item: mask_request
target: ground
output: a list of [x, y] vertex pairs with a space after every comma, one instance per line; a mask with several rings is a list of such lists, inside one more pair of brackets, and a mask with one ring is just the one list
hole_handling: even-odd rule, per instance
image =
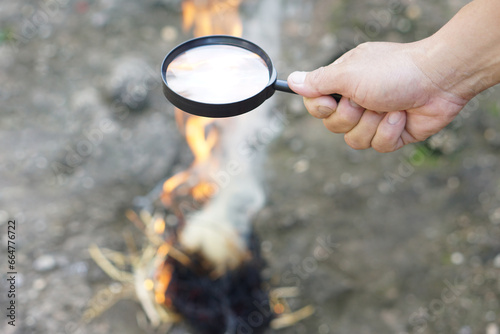
[[[157, 75], [162, 58], [170, 49], [192, 35], [180, 29], [180, 1], [84, 1], [56, 0], [42, 2], [7, 0], [0, 3], [0, 97], [1, 101], [0, 140], [4, 147], [0, 156], [0, 225], [3, 248], [7, 245], [8, 220], [16, 220], [16, 327], [12, 327], [2, 320], [1, 333], [148, 333], [141, 325], [141, 309], [134, 301], [122, 301], [82, 328], [77, 324], [93, 295], [107, 286], [118, 295], [123, 291], [89, 258], [88, 247], [93, 244], [116, 250], [125, 250], [123, 231], [139, 234], [124, 216], [125, 210], [175, 172], [189, 165], [191, 156], [174, 121], [173, 109], [163, 97]], [[475, 98], [451, 126], [426, 143], [416, 144], [391, 154], [350, 150], [341, 137], [328, 132], [319, 121], [307, 115], [299, 98], [278, 93], [272, 98], [285, 124], [282, 131], [268, 147], [264, 177], [268, 200], [254, 222], [268, 266], [263, 274], [273, 286], [300, 286], [301, 296], [291, 301], [293, 308], [311, 304], [317, 310], [312, 317], [279, 333], [498, 333], [500, 320], [500, 105], [498, 86]], [[338, 53], [361, 42], [373, 40], [410, 41], [428, 36], [450, 18], [465, 1], [323, 1], [294, 0], [282, 3], [280, 43], [281, 55], [272, 55], [279, 72], [285, 75], [296, 69], [308, 70], [327, 63]], [[265, 0], [244, 1], [241, 10], [243, 21], [252, 16], [254, 6], [267, 4]], [[2, 255], [2, 282], [7, 275], [7, 257]], [[2, 286], [0, 302], [3, 308], [10, 301]], [[175, 327], [172, 333], [186, 333], [186, 327]]]

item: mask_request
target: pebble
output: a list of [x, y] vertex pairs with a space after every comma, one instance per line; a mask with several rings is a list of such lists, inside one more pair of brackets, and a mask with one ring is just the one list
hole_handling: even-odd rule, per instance
[[490, 221], [494, 224], [500, 224], [500, 208], [496, 208], [496, 209], [492, 211], [489, 217], [490, 217]]
[[421, 7], [415, 4], [410, 4], [406, 9], [406, 15], [409, 19], [414, 20], [415, 20], [419, 19], [422, 15], [422, 11]]
[[38, 291], [40, 291], [44, 289], [46, 287], [47, 283], [43, 278], [37, 278], [33, 283], [33, 288]]
[[309, 168], [310, 164], [309, 161], [305, 159], [301, 159], [294, 164], [293, 169], [296, 174], [300, 174], [306, 172]]
[[166, 26], [162, 28], [161, 32], [161, 36], [164, 41], [168, 42], [172, 42], [176, 40], [178, 36], [178, 30], [173, 26]]
[[493, 261], [493, 266], [496, 268], [500, 268], [500, 254], [496, 255], [496, 256]]
[[428, 141], [429, 146], [434, 150], [439, 151], [446, 155], [452, 154], [457, 152], [462, 144], [461, 140], [456, 133], [451, 130], [444, 129], [440, 132], [432, 136]]
[[56, 260], [53, 256], [49, 255], [42, 255], [34, 261], [33, 266], [36, 271], [42, 272], [51, 270], [55, 268], [57, 263]]
[[458, 332], [458, 334], [472, 334], [472, 330], [470, 326], [463, 326]]
[[401, 19], [397, 21], [397, 25], [396, 26], [399, 31], [403, 33], [406, 33], [410, 31], [412, 27], [411, 21], [405, 18], [401, 18]]
[[489, 322], [494, 321], [496, 319], [496, 315], [494, 311], [489, 311], [487, 312], [486, 312], [485, 316], [485, 320]]
[[450, 259], [453, 264], [458, 265], [462, 264], [464, 261], [464, 255], [462, 253], [458, 252], [455, 252], [451, 254]]
[[321, 324], [318, 328], [318, 333], [321, 334], [326, 334], [330, 333], [330, 329], [328, 325], [326, 324]]
[[489, 323], [486, 329], [486, 334], [499, 334], [499, 329], [498, 325], [494, 323]]

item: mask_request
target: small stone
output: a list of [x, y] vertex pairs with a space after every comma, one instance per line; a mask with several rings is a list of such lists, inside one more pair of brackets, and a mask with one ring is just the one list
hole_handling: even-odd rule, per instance
[[400, 32], [405, 33], [409, 32], [412, 26], [411, 23], [411, 21], [405, 18], [401, 18], [397, 23], [397, 28]]
[[168, 42], [172, 42], [176, 40], [178, 36], [178, 29], [173, 26], [166, 26], [162, 28], [161, 32], [161, 36], [164, 41]]
[[429, 138], [427, 142], [431, 149], [442, 153], [446, 155], [449, 155], [457, 152], [463, 143], [463, 140], [459, 138], [459, 137], [454, 131], [445, 129]]
[[463, 326], [458, 332], [458, 334], [472, 334], [472, 330], [470, 326]]
[[44, 289], [46, 287], [47, 283], [43, 278], [37, 278], [33, 283], [33, 288], [38, 291], [40, 291]]
[[462, 264], [464, 261], [464, 255], [462, 253], [458, 252], [455, 252], [451, 254], [450, 259], [453, 264], [458, 265]]
[[42, 255], [34, 261], [33, 266], [36, 271], [38, 271], [43, 272], [51, 270], [55, 268], [57, 264], [56, 260], [53, 256], [47, 255]]
[[486, 329], [486, 334], [499, 334], [499, 329], [498, 325], [494, 323], [489, 323]]
[[497, 208], [491, 212], [489, 216], [490, 217], [490, 221], [494, 224], [500, 224], [500, 208]]
[[321, 324], [318, 328], [318, 333], [321, 334], [326, 334], [330, 333], [330, 329], [328, 325], [326, 324]]
[[485, 316], [485, 320], [489, 322], [495, 321], [496, 317], [496, 315], [494, 311], [489, 311], [487, 312], [486, 312]]
[[493, 266], [496, 268], [500, 268], [500, 254], [496, 255], [496, 256], [493, 261]]
[[310, 164], [308, 160], [304, 159], [301, 159], [294, 164], [293, 168], [295, 173], [300, 174], [306, 172], [309, 168]]
[[414, 20], [416, 20], [420, 18], [422, 14], [422, 10], [421, 7], [415, 4], [411, 4], [413, 5], [409, 5], [406, 9], [406, 15], [409, 19]]
[[340, 179], [340, 180], [343, 185], [347, 185], [351, 184], [351, 183], [353, 179], [352, 175], [349, 173], [345, 172], [341, 174]]

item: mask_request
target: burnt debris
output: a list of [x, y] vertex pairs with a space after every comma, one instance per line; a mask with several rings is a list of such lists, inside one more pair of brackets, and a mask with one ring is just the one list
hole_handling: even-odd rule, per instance
[[249, 240], [249, 250], [252, 256], [239, 267], [228, 271], [224, 275], [215, 278], [211, 276], [209, 271], [201, 264], [202, 260], [199, 255], [191, 255], [191, 265], [187, 266], [172, 257], [167, 257], [165, 265], [172, 269], [172, 276], [165, 294], [166, 300], [174, 310], [183, 316], [187, 323], [199, 333], [206, 334], [256, 334], [261, 333], [268, 328], [274, 314], [270, 311], [268, 291], [263, 288], [263, 281], [260, 273], [264, 266], [264, 262], [260, 255], [257, 239], [254, 234]]

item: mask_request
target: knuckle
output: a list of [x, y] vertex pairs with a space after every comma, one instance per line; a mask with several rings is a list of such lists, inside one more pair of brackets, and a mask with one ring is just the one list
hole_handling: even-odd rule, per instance
[[345, 128], [352, 129], [359, 121], [361, 117], [361, 115], [359, 114], [355, 114], [345, 110], [345, 108], [338, 108], [336, 114], [336, 120], [338, 124]]
[[307, 110], [311, 110], [315, 108], [316, 103], [315, 102], [315, 98], [310, 98], [304, 97], [303, 100], [303, 102]]
[[323, 119], [324, 126], [331, 132], [334, 133], [338, 134], [346, 132], [336, 122], [333, 122], [329, 119]]
[[315, 100], [316, 99], [304, 98], [304, 104], [307, 110], [313, 117], [318, 118], [325, 118], [320, 116], [322, 115], [318, 112], [318, 106]]
[[394, 137], [395, 135], [391, 133], [384, 131], [380, 131], [378, 132], [377, 133], [377, 140], [375, 143], [378, 145], [383, 145], [385, 143], [395, 142], [396, 141]]
[[372, 148], [378, 152], [382, 153], [386, 153], [391, 152], [396, 150], [394, 142], [395, 143], [397, 142], [397, 138], [393, 138], [390, 133], [385, 132], [381, 131], [383, 132], [377, 132], [376, 137], [372, 140], [371, 145]]
[[312, 87], [318, 92], [320, 92], [319, 87], [323, 86], [328, 80], [327, 70], [326, 67], [321, 67], [317, 69], [309, 73], [308, 72], [307, 79], [308, 81], [311, 86]]
[[376, 143], [372, 143], [372, 145], [371, 145], [374, 150], [380, 153], [387, 153], [395, 151], [395, 149], [382, 145]]
[[341, 133], [343, 133], [343, 131], [333, 124], [324, 120], [324, 125], [330, 132], [338, 134]]
[[344, 139], [347, 144], [348, 145], [352, 148], [358, 150], [362, 150], [370, 147], [370, 144], [366, 144], [366, 142], [355, 136], [351, 135], [350, 133], [346, 133], [344, 136]]
[[341, 110], [338, 111], [336, 117], [337, 115], [337, 122], [345, 126], [353, 124], [352, 125], [354, 126], [355, 124], [351, 119], [347, 113], [343, 112], [342, 108]]

